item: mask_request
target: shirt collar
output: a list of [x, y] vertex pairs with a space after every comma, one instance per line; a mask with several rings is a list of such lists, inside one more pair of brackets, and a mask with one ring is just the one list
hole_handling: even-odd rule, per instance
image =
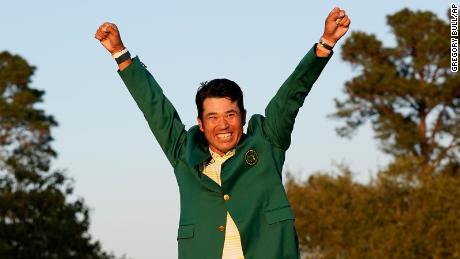
[[211, 150], [211, 148], [209, 148], [209, 151], [213, 160], [216, 161], [224, 161], [231, 157], [235, 154], [235, 148], [232, 149], [227, 152], [222, 156], [221, 156], [217, 153]]

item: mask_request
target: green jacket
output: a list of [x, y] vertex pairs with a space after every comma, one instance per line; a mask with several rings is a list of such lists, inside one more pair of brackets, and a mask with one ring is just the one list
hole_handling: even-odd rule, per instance
[[[133, 59], [133, 63], [119, 74], [145, 117], [153, 133], [172, 166], [179, 186], [181, 211], [177, 238], [179, 259], [221, 259], [225, 235], [226, 215], [228, 210], [239, 229], [245, 259], [299, 259], [298, 241], [294, 225], [294, 217], [282, 183], [282, 169], [285, 158], [285, 153], [291, 142], [290, 136], [293, 129], [295, 118], [309, 91], [330, 58], [316, 58], [314, 45], [294, 71], [284, 83], [265, 109], [265, 116], [255, 114], [248, 122], [247, 133], [243, 135], [236, 148], [236, 154], [222, 165], [221, 187], [201, 172], [203, 163], [210, 160], [208, 145], [203, 133], [195, 125], [186, 131], [174, 107], [164, 95], [161, 88], [137, 57]], [[224, 195], [229, 195], [229, 199], [223, 199]]]

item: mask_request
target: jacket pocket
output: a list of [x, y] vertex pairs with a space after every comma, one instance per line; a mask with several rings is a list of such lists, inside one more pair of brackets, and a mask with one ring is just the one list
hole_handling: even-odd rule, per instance
[[290, 206], [285, 206], [287, 207], [283, 207], [268, 211], [265, 212], [266, 220], [268, 224], [272, 224], [278, 222], [286, 220], [293, 220], [295, 219], [294, 215]]
[[180, 225], [178, 229], [177, 239], [183, 239], [192, 238], [194, 235], [194, 229], [195, 225]]

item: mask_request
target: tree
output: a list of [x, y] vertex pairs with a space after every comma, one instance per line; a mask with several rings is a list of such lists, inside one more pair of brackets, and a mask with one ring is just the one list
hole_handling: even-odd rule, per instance
[[345, 84], [346, 99], [342, 101], [336, 99], [337, 112], [332, 116], [345, 120], [346, 124], [337, 130], [340, 136], [351, 137], [357, 128], [370, 121], [375, 132], [375, 137], [380, 141], [382, 151], [396, 158], [409, 157], [416, 158], [423, 166], [417, 171], [432, 174], [447, 170], [455, 173], [459, 167], [460, 126], [460, 75], [450, 72], [450, 49], [447, 38], [450, 34], [449, 25], [431, 12], [415, 12], [404, 9], [386, 18], [398, 43], [395, 47], [386, 47], [373, 35], [361, 32], [354, 32], [342, 46], [342, 58], [359, 69], [360, 74]]
[[393, 158], [386, 167], [378, 171], [377, 177], [367, 184], [353, 182], [351, 171], [346, 167], [340, 167], [338, 173], [333, 174], [321, 172], [311, 176], [305, 182], [289, 177], [286, 187], [295, 215], [301, 249], [305, 258], [460, 258], [460, 203], [458, 199], [460, 192], [460, 74], [450, 72], [449, 25], [430, 12], [414, 11], [404, 9], [386, 18], [396, 40], [395, 47], [385, 47], [375, 35], [354, 31], [342, 46], [342, 58], [357, 69], [358, 74], [345, 84], [345, 100], [335, 100], [336, 110], [332, 117], [346, 122], [336, 130], [339, 136], [351, 138], [361, 126], [369, 121], [382, 151]]
[[112, 258], [114, 257], [101, 250], [100, 243], [92, 240], [88, 232], [89, 224], [89, 210], [81, 198], [77, 199], [71, 197], [73, 190], [72, 182], [63, 171], [51, 171], [50, 167], [52, 159], [58, 155], [51, 145], [52, 140], [51, 129], [57, 125], [55, 119], [36, 106], [43, 101], [44, 92], [30, 87], [31, 80], [36, 68], [30, 65], [22, 57], [5, 52], [0, 52], [0, 258]]
[[447, 174], [442, 174], [416, 187], [411, 187], [394, 180], [384, 174], [380, 174], [377, 180], [369, 184], [362, 184], [354, 182], [348, 169], [342, 168], [337, 176], [324, 173], [318, 173], [311, 176], [305, 181], [300, 181], [290, 177], [286, 186], [288, 196], [291, 202], [296, 219], [296, 226], [303, 258], [402, 258], [407, 259], [430, 258], [460, 258], [460, 203], [457, 199], [460, 195], [460, 177]]

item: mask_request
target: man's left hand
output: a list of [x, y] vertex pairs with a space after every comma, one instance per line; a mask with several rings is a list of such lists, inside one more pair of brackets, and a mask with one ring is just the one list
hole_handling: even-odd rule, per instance
[[349, 28], [351, 21], [345, 11], [337, 7], [335, 7], [329, 14], [327, 18], [326, 17], [324, 32], [322, 36], [327, 42], [331, 44], [335, 44], [343, 35], [345, 35]]

